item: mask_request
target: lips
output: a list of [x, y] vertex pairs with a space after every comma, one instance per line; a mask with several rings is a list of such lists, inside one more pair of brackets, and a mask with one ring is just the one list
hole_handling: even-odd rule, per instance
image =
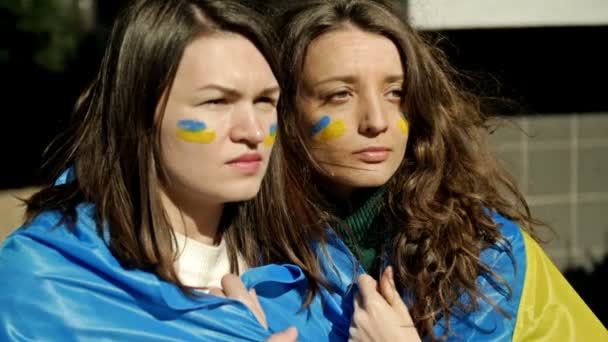
[[248, 153], [242, 155], [237, 158], [231, 160], [226, 163], [227, 165], [236, 169], [246, 174], [256, 174], [260, 167], [262, 162], [262, 158], [260, 154], [256, 153]]
[[380, 163], [384, 161], [389, 157], [392, 150], [391, 148], [380, 146], [375, 147], [370, 147], [353, 152], [353, 155], [360, 160], [366, 163]]

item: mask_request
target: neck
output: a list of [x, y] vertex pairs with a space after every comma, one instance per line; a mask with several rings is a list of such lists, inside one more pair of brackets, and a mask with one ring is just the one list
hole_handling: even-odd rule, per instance
[[[345, 214], [341, 216], [347, 220], [354, 219], [359, 222], [364, 217], [368, 217], [372, 221], [380, 212], [385, 203], [385, 197], [386, 189], [382, 187], [379, 188], [373, 188], [359, 189], [356, 194], [356, 196], [351, 198], [350, 203], [348, 201], [349, 207]], [[368, 224], [372, 224], [369, 220]]]
[[224, 206], [224, 203], [211, 203], [200, 198], [189, 197], [185, 195], [177, 193], [168, 193], [164, 188], [161, 192], [161, 198], [163, 206], [170, 224], [174, 231], [182, 234], [188, 237], [209, 245], [216, 245], [220, 243], [222, 237], [218, 233], [218, 229]]
[[[382, 246], [386, 243], [386, 235], [387, 229], [386, 225], [380, 217], [380, 213], [385, 204], [385, 188], [380, 188], [370, 188], [360, 192], [357, 196], [359, 198], [352, 198], [350, 206], [344, 210], [344, 214], [339, 216], [343, 219], [343, 223], [336, 226], [338, 233], [342, 236], [343, 240], [351, 250], [356, 252], [361, 264], [365, 270], [376, 278], [382, 260], [381, 253]], [[357, 205], [352, 205], [354, 200]]]
[[339, 191], [336, 191], [336, 185], [326, 186], [326, 189], [331, 189], [331, 191], [323, 191], [324, 196], [332, 203], [335, 210], [334, 214], [343, 219], [353, 214], [372, 197], [375, 195], [379, 188], [359, 188], [355, 189], [351, 188], [347, 193]]

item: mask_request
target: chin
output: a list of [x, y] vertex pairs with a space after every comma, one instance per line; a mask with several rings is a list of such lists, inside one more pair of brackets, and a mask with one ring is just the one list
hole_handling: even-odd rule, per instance
[[219, 197], [221, 197], [224, 202], [235, 202], [246, 201], [254, 198], [258, 193], [260, 189], [260, 182], [251, 182], [251, 184], [246, 184], [234, 185], [229, 187], [225, 187]]
[[373, 175], [365, 174], [363, 175], [349, 175], [343, 178], [339, 177], [338, 181], [343, 184], [353, 188], [357, 188], [376, 187], [382, 186], [387, 183], [390, 179], [392, 175], [376, 174]]

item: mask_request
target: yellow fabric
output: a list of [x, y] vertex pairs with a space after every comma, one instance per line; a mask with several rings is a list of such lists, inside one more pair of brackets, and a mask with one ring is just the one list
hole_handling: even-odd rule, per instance
[[524, 240], [527, 260], [525, 281], [519, 307], [513, 341], [608, 341], [608, 333], [606, 329], [550, 260], [538, 244], [528, 235], [524, 232]]

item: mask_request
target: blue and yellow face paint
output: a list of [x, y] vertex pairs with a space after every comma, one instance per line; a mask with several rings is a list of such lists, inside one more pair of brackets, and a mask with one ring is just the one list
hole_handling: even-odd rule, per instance
[[271, 125], [269, 131], [269, 135], [266, 136], [264, 140], [264, 145], [269, 146], [269, 147], [273, 145], [275, 141], [277, 132], [277, 124], [275, 123]]
[[398, 115], [398, 126], [400, 130], [404, 135], [408, 135], [409, 131], [409, 122], [407, 119], [408, 116], [406, 112], [405, 112], [403, 114]]
[[200, 121], [194, 120], [179, 120], [177, 126], [178, 124], [178, 129], [177, 136], [185, 141], [206, 144], [208, 144], [214, 141], [216, 137], [216, 131], [208, 129], [205, 123]]
[[318, 122], [314, 124], [311, 130], [311, 136], [318, 136], [318, 142], [326, 142], [333, 139], [337, 138], [343, 135], [345, 131], [345, 124], [343, 120], [339, 119], [332, 121], [329, 116], [325, 115]]

